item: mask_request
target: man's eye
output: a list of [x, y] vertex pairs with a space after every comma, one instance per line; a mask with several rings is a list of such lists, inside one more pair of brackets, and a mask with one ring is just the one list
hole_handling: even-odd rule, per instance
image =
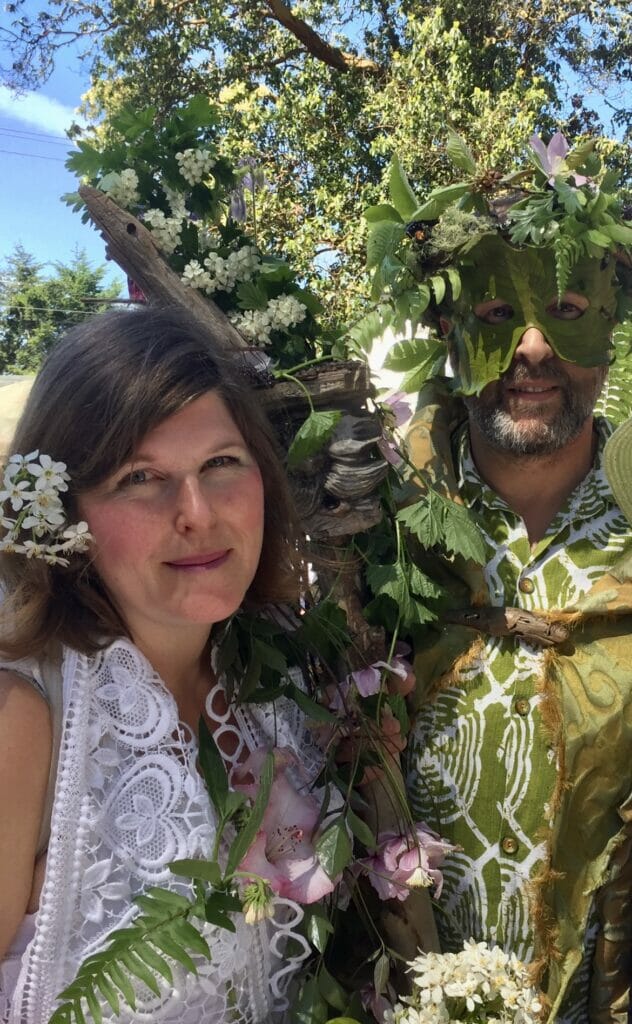
[[489, 324], [495, 324], [504, 322], [512, 319], [514, 312], [513, 307], [508, 304], [505, 303], [489, 307], [475, 308], [475, 312], [478, 319]]
[[562, 320], [573, 320], [578, 319], [584, 314], [585, 309], [572, 302], [560, 302], [562, 303], [553, 302], [547, 308], [547, 313], [554, 318]]

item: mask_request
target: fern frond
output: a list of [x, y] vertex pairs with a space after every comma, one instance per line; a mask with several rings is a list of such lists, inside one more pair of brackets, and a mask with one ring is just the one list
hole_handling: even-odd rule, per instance
[[136, 1008], [136, 995], [131, 978], [136, 978], [154, 993], [159, 995], [161, 983], [173, 984], [172, 967], [166, 957], [183, 965], [186, 970], [196, 974], [196, 966], [190, 952], [211, 959], [208, 945], [197, 929], [189, 923], [189, 916], [204, 916], [204, 904], [198, 898], [194, 902], [174, 892], [154, 888], [145, 892], [137, 901], [145, 912], [136, 918], [131, 926], [111, 933], [107, 947], [84, 962], [73, 981], [59, 995], [60, 1002], [48, 1024], [87, 1024], [87, 1017], [95, 1024], [102, 1024], [104, 1002], [116, 1016], [123, 1001], [134, 1012]]
[[614, 333], [613, 338], [615, 357], [614, 361], [610, 368], [607, 380], [597, 403], [595, 411], [598, 415], [605, 416], [616, 426], [632, 415], [632, 324], [628, 323], [619, 326]]

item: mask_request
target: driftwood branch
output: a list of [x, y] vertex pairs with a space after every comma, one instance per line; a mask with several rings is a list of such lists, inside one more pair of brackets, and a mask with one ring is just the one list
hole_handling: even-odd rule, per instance
[[246, 342], [224, 314], [214, 303], [183, 283], [178, 275], [167, 265], [150, 232], [137, 218], [120, 208], [104, 192], [83, 184], [78, 191], [85, 203], [91, 220], [102, 234], [108, 254], [139, 286], [151, 304], [163, 306], [178, 305], [185, 309], [205, 327], [210, 326], [218, 339], [225, 339], [227, 346], [238, 348], [246, 348]]
[[337, 48], [330, 45], [304, 21], [293, 14], [289, 7], [281, 0], [265, 0], [273, 18], [298, 39], [312, 56], [338, 71], [344, 73], [354, 70], [362, 70], [375, 74], [381, 74], [382, 69], [374, 61], [344, 52]]

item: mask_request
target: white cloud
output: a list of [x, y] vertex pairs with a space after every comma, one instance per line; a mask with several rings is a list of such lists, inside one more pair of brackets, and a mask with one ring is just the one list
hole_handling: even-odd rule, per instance
[[48, 133], [63, 135], [65, 131], [73, 121], [83, 121], [76, 114], [74, 108], [66, 106], [57, 100], [32, 91], [17, 97], [5, 86], [0, 85], [0, 113]]

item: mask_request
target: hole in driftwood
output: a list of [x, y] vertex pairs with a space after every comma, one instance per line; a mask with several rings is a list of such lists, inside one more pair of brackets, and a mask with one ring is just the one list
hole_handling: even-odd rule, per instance
[[133, 235], [136, 233], [136, 228], [134, 224], [130, 222], [130, 223], [127, 224], [126, 229], [128, 234]]

